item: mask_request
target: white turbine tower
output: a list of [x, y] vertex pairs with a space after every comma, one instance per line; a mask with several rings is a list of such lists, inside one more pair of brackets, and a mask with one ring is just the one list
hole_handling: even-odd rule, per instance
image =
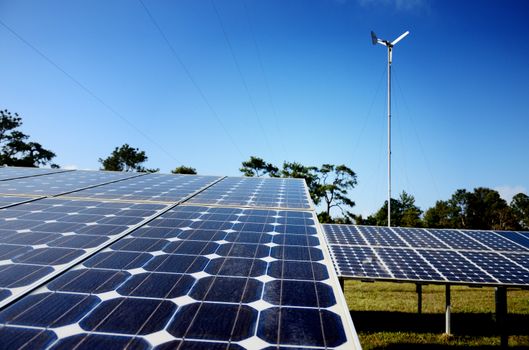
[[379, 39], [373, 31], [371, 31], [371, 36], [373, 45], [380, 44], [386, 46], [388, 50], [387, 87], [387, 91], [388, 95], [387, 99], [388, 119], [388, 227], [392, 226], [391, 225], [391, 74], [392, 54], [392, 50], [395, 44], [396, 44], [408, 35], [410, 31], [407, 31], [391, 42], [385, 40]]

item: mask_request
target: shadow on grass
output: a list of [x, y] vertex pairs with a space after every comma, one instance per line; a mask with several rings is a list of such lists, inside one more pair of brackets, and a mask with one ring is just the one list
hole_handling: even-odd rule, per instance
[[[399, 312], [375, 311], [351, 311], [351, 316], [357, 331], [362, 332], [402, 332], [425, 333], [443, 333], [445, 329], [445, 314], [423, 314]], [[451, 330], [453, 335], [478, 336], [490, 336], [499, 334], [493, 313], [452, 313], [451, 318]], [[529, 335], [529, 315], [509, 314], [507, 321], [507, 331], [509, 335]]]

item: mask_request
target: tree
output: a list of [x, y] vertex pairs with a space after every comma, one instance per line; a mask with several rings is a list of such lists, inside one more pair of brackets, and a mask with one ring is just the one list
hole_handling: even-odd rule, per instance
[[516, 210], [508, 206], [506, 201], [502, 199], [497, 191], [488, 188], [480, 187], [470, 192], [464, 189], [458, 189], [448, 201], [438, 201], [434, 207], [429, 209], [425, 215], [424, 222], [426, 227], [447, 228], [477, 229], [490, 230], [512, 230], [520, 228], [520, 223], [517, 219]]
[[[422, 211], [419, 207], [415, 205], [415, 197], [403, 191], [400, 195], [398, 199], [391, 198], [391, 222], [392, 226], [407, 227], [422, 227], [422, 222], [421, 217]], [[387, 226], [388, 222], [387, 213], [388, 203], [386, 200], [383, 205], [375, 214], [368, 217], [363, 223], [383, 226]]]
[[458, 228], [456, 211], [453, 208], [448, 201], [438, 200], [434, 207], [430, 208], [425, 212], [423, 222], [425, 227], [434, 228]]
[[240, 170], [245, 176], [254, 177], [258, 177], [263, 176], [268, 174], [271, 177], [278, 177], [278, 173], [279, 169], [271, 163], [267, 163], [261, 158], [251, 156], [249, 160], [242, 162], [242, 166]]
[[98, 158], [103, 167], [101, 170], [119, 171], [123, 171], [130, 172], [128, 171], [147, 172], [156, 172], [160, 169], [147, 169], [141, 165], [148, 160], [148, 158], [144, 151], [140, 151], [138, 148], [134, 148], [126, 144], [125, 144], [120, 147], [116, 147], [109, 157], [104, 159]]
[[183, 166], [180, 166], [171, 171], [172, 174], [185, 174], [196, 175], [197, 173], [196, 169], [195, 168], [182, 165]]
[[521, 228], [525, 230], [529, 230], [529, 196], [523, 193], [517, 193], [513, 198], [511, 202], [510, 206], [517, 221]]
[[[16, 129], [23, 125], [22, 120], [17, 113], [12, 114], [7, 110], [0, 110], [0, 165], [15, 166], [36, 167], [47, 164], [56, 156], [55, 153], [44, 148], [40, 143], [28, 141], [29, 136]], [[59, 167], [53, 163], [52, 166]]]
[[496, 229], [500, 230], [512, 228], [512, 223], [508, 211], [508, 206], [505, 200], [501, 198], [497, 191], [489, 188], [480, 187], [473, 190], [475, 191], [468, 196], [467, 216], [468, 222], [467, 221], [468, 228], [489, 230], [490, 229]]
[[314, 194], [324, 200], [325, 210], [321, 216], [321, 220], [331, 220], [331, 209], [335, 207], [340, 209], [345, 218], [352, 217], [353, 214], [346, 209], [351, 208], [356, 204], [348, 196], [348, 191], [354, 188], [357, 183], [357, 175], [353, 170], [344, 165], [339, 165], [323, 164], [321, 168], [317, 170], [318, 175], [318, 185]]

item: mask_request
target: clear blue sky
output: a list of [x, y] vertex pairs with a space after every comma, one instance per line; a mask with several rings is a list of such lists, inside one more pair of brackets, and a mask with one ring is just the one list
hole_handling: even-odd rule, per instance
[[383, 46], [372, 47], [369, 34], [372, 29], [382, 38], [393, 39], [408, 29], [412, 34], [397, 45], [394, 55], [393, 126], [394, 194], [407, 190], [424, 210], [440, 199], [447, 199], [456, 189], [483, 186], [500, 189], [504, 196], [529, 189], [529, 33], [527, 1], [326, 0], [215, 0], [215, 8], [210, 0], [143, 1], [172, 46], [168, 46], [139, 1], [64, 1], [0, 1], [0, 20], [94, 94], [92, 96], [9, 31], [0, 25], [0, 107], [22, 115], [24, 123], [22, 130], [57, 154], [56, 162], [65, 167], [98, 169], [98, 158], [107, 156], [114, 147], [126, 143], [144, 150], [149, 157], [148, 167], [158, 167], [164, 173], [181, 164], [196, 167], [201, 174], [236, 175], [241, 162], [253, 154], [278, 165], [287, 160], [315, 166], [324, 163], [346, 164], [358, 173], [358, 186], [350, 193], [357, 204], [354, 211], [365, 215], [380, 207], [386, 196], [386, 52]]

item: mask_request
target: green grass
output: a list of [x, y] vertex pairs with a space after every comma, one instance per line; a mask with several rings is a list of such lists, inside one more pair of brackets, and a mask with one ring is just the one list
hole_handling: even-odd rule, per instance
[[[432, 348], [430, 349], [472, 347], [477, 348], [498, 347], [500, 342], [495, 323], [495, 304], [493, 288], [475, 288], [456, 286], [451, 286], [452, 324], [452, 336], [444, 335], [445, 319], [444, 309], [445, 301], [445, 287], [437, 285], [423, 285], [423, 297], [422, 314], [417, 314], [417, 296], [415, 283], [392, 283], [386, 282], [366, 283], [355, 281], [345, 281], [345, 296], [361, 343], [364, 349], [414, 349]], [[509, 290], [507, 295], [508, 301], [508, 321], [509, 347], [529, 348], [529, 290]]]

